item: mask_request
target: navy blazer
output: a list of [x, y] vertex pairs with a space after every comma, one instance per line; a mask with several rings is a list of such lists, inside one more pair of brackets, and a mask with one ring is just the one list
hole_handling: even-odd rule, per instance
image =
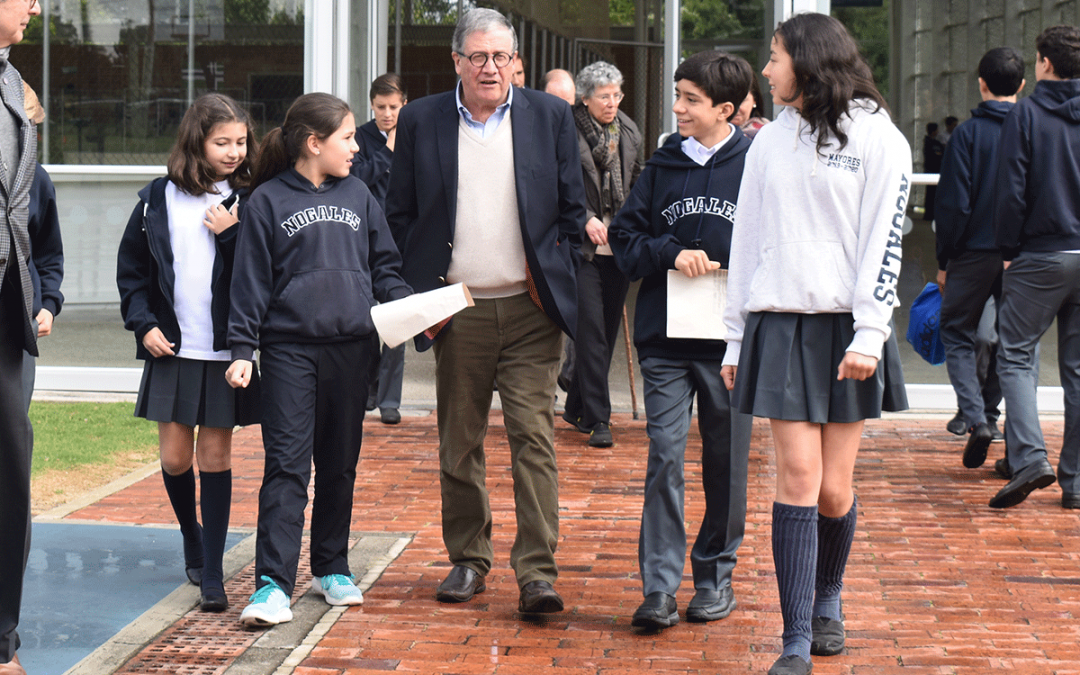
[[[510, 106], [518, 211], [527, 263], [543, 309], [560, 328], [573, 338], [576, 326], [576, 272], [582, 233], [586, 219], [585, 196], [576, 130], [570, 107], [559, 98], [534, 90], [516, 89]], [[401, 109], [386, 201], [386, 217], [403, 259], [402, 276], [418, 293], [445, 286], [454, 237], [457, 195], [459, 114], [454, 90], [414, 100]], [[418, 338], [418, 349], [431, 346]]]

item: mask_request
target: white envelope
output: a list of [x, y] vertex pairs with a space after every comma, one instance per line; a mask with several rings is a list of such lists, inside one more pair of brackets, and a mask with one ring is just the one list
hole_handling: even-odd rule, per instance
[[377, 305], [371, 309], [371, 316], [381, 339], [389, 347], [395, 347], [467, 307], [475, 305], [471, 296], [463, 282], [430, 291], [415, 294], [402, 299]]
[[726, 327], [723, 320], [723, 316], [726, 305], [727, 269], [719, 269], [691, 279], [678, 270], [669, 270], [667, 280], [667, 338], [680, 338], [722, 340], [726, 338]]

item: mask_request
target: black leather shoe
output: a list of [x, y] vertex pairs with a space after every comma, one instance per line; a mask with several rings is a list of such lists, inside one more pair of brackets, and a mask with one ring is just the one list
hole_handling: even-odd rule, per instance
[[631, 622], [631, 626], [642, 631], [657, 632], [675, 625], [679, 622], [679, 618], [676, 601], [673, 596], [658, 591], [648, 594], [643, 602], [633, 614]]
[[987, 450], [993, 439], [992, 432], [986, 423], [980, 423], [974, 427], [971, 431], [963, 453], [963, 465], [967, 468], [978, 468], [984, 464], [987, 454]]
[[540, 580], [527, 583], [520, 589], [519, 612], [526, 614], [541, 614], [562, 612], [564, 605], [562, 599], [549, 582]]
[[1007, 457], [1004, 457], [995, 461], [994, 470], [995, 476], [1002, 479], [1009, 480], [1012, 478], [1012, 471], [1009, 465]]
[[200, 605], [201, 610], [207, 612], [223, 612], [227, 610], [229, 606], [228, 599], [223, 587], [215, 584], [214, 586], [201, 588]]
[[395, 425], [401, 422], [401, 416], [399, 410], [386, 408], [388, 409], [381, 409], [380, 414], [381, 423], [389, 425]]
[[820, 656], [832, 656], [842, 653], [845, 643], [845, 627], [843, 621], [820, 616], [812, 619], [811, 625], [812, 635], [810, 650], [811, 655]]
[[686, 620], [693, 623], [713, 621], [726, 618], [733, 611], [737, 605], [731, 585], [726, 585], [718, 591], [710, 589], [698, 589], [686, 610]]
[[613, 437], [608, 423], [600, 422], [594, 426], [590, 433], [588, 444], [591, 447], [605, 448], [610, 447], [614, 444]]
[[813, 670], [813, 666], [812, 661], [808, 661], [797, 655], [789, 655], [778, 659], [768, 671], [768, 675], [810, 675]]
[[185, 570], [186, 575], [190, 583], [197, 586], [201, 585], [203, 569], [202, 565], [198, 565], [200, 566], [186, 567]]
[[1061, 502], [1063, 508], [1070, 509], [1080, 509], [1080, 494], [1063, 492]]
[[993, 442], [1004, 442], [1004, 435], [997, 425], [995, 421], [988, 421], [988, 426], [992, 434], [992, 438]]
[[966, 432], [966, 426], [962, 411], [958, 410], [956, 414], [946, 425], [946, 430], [951, 433], [962, 437]]
[[436, 593], [436, 598], [439, 602], [448, 603], [458, 603], [467, 602], [476, 594], [486, 591], [485, 577], [468, 567], [461, 565], [456, 565], [439, 586]]
[[989, 501], [989, 506], [993, 508], [1008, 508], [1019, 504], [1024, 501], [1029, 494], [1036, 489], [1042, 489], [1054, 483], [1056, 479], [1053, 469], [1046, 459], [1040, 459], [1032, 464], [1014, 472], [1014, 477]]

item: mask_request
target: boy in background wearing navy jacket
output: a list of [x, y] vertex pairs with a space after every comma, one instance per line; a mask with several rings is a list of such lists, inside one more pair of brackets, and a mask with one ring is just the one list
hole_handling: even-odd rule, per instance
[[[1045, 29], [1036, 40], [1036, 85], [1032, 94], [1016, 104], [1002, 125], [995, 189], [994, 216], [996, 240], [1005, 261], [999, 319], [998, 374], [1008, 413], [1005, 425], [1007, 458], [1013, 477], [988, 503], [992, 508], [1007, 508], [1021, 503], [1033, 490], [1045, 488], [1060, 478], [1063, 508], [1080, 508], [1080, 78], [1080, 29], [1073, 26], [1057, 26]], [[1057, 477], [1048, 460], [1037, 408], [1038, 342], [1057, 316], [1059, 369], [1065, 404], [1065, 427]]]
[[984, 463], [989, 445], [995, 437], [998, 408], [1001, 398], [993, 358], [984, 383], [977, 361], [979, 327], [984, 311], [997, 313], [986, 305], [990, 296], [999, 301], [1001, 293], [1002, 257], [995, 241], [993, 226], [994, 179], [997, 166], [997, 151], [1002, 125], [1024, 85], [1024, 60], [1013, 48], [1002, 47], [988, 51], [982, 58], [978, 67], [981, 102], [972, 112], [972, 118], [957, 127], [948, 144], [941, 169], [936, 201], [936, 244], [939, 269], [937, 280], [943, 292], [941, 312], [941, 338], [945, 348], [948, 373], [958, 400], [968, 438], [963, 454], [963, 465], [974, 469]]
[[736, 606], [730, 580], [745, 527], [747, 467], [752, 419], [731, 409], [729, 394], [719, 374], [726, 344], [721, 340], [668, 338], [667, 333], [667, 274], [676, 269], [692, 279], [727, 265], [735, 210], [749, 138], [729, 122], [748, 93], [754, 75], [747, 61], [718, 50], [692, 55], [675, 70], [676, 101], [673, 107], [679, 128], [650, 159], [627, 201], [610, 226], [609, 239], [618, 267], [632, 279], [642, 279], [636, 309], [634, 337], [644, 382], [649, 453], [639, 545], [639, 564], [645, 600], [632, 617], [632, 627], [645, 631], [660, 631], [679, 621], [675, 595], [681, 583], [686, 554], [684, 515], [684, 458], [695, 393], [702, 441], [702, 476], [707, 509], [691, 554], [695, 594], [685, 613], [688, 622], [724, 619]]

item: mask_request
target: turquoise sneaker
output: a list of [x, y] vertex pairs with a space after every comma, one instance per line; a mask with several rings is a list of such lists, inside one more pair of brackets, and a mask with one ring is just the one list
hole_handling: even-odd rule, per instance
[[311, 588], [322, 595], [329, 604], [334, 606], [351, 605], [363, 605], [362, 591], [354, 585], [354, 577], [336, 574], [320, 577], [316, 576], [312, 578]]
[[242, 612], [240, 618], [241, 623], [248, 627], [267, 627], [291, 621], [293, 617], [290, 607], [290, 599], [280, 587], [266, 575], [260, 578], [267, 583], [250, 596], [250, 603]]

